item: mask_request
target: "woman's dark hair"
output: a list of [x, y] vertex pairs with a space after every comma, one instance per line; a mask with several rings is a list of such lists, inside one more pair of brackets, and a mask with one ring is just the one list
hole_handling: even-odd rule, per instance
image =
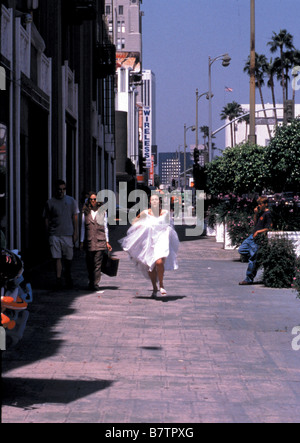
[[[91, 211], [92, 207], [90, 199], [92, 195], [97, 195], [97, 193], [93, 191], [90, 191], [87, 196], [86, 201], [83, 207], [82, 212], [86, 215], [88, 215]], [[98, 209], [101, 205], [101, 203], [99, 202], [97, 202], [97, 207]]]

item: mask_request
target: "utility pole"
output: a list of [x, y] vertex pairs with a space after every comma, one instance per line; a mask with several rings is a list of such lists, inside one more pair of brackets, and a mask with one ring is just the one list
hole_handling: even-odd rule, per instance
[[256, 89], [256, 81], [255, 74], [256, 62], [255, 39], [255, 0], [251, 0], [251, 24], [250, 47], [250, 127], [249, 142], [255, 144], [256, 144], [256, 130], [255, 117], [256, 99], [255, 95]]

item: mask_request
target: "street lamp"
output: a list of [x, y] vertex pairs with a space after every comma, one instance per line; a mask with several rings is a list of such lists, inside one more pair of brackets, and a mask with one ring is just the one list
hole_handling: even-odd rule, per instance
[[205, 96], [206, 94], [206, 99], [209, 100], [209, 92], [206, 92], [199, 95], [198, 90], [197, 88], [196, 90], [196, 126], [195, 124], [196, 130], [196, 144], [195, 148], [198, 149], [199, 142], [198, 131], [198, 103], [201, 97]]
[[211, 76], [211, 67], [214, 62], [218, 60], [222, 59], [222, 66], [227, 68], [230, 64], [231, 59], [228, 53], [222, 55], [218, 56], [213, 59], [212, 60], [210, 56], [209, 58], [209, 93], [208, 91], [209, 99], [209, 138], [208, 136], [209, 142], [209, 162], [213, 161], [212, 160], [212, 97]]
[[197, 130], [195, 126], [191, 126], [187, 127], [185, 123], [184, 128], [184, 190], [186, 190], [186, 150], [187, 146], [186, 141], [186, 134], [189, 129], [191, 129], [193, 131]]

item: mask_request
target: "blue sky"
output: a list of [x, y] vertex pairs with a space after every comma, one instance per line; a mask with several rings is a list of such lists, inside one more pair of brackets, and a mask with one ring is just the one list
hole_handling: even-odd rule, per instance
[[[190, 126], [195, 124], [196, 106], [196, 87], [200, 93], [208, 91], [208, 56], [213, 58], [228, 52], [232, 60], [230, 66], [224, 69], [220, 60], [212, 64], [213, 116], [213, 131], [225, 123], [219, 119], [222, 108], [229, 102], [236, 101], [241, 104], [249, 104], [249, 77], [242, 72], [250, 52], [250, 0], [143, 0], [142, 8], [144, 12], [143, 23], [143, 68], [152, 70], [156, 74], [157, 92], [157, 143], [160, 152], [175, 151], [184, 144], [184, 123]], [[282, 29], [287, 29], [294, 37], [294, 46], [300, 50], [300, 0], [256, 0], [256, 51], [269, 57], [277, 57], [270, 53], [267, 43], [271, 40], [273, 30], [277, 33]], [[208, 125], [208, 102], [204, 97], [199, 100], [199, 126]], [[219, 148], [224, 148], [225, 134], [223, 130], [217, 137], [216, 143]], [[188, 130], [186, 143], [191, 144], [195, 143], [195, 134]], [[265, 88], [264, 97], [266, 103], [271, 103], [270, 89]], [[232, 93], [225, 93], [225, 85], [234, 89]], [[279, 103], [282, 95], [279, 87], [276, 96]], [[300, 103], [300, 90], [296, 95], [296, 102]], [[258, 92], [256, 102], [260, 103]]]

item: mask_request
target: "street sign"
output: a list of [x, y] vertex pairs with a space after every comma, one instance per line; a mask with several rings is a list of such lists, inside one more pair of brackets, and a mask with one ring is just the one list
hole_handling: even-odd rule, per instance
[[256, 125], [269, 125], [269, 126], [277, 124], [276, 123], [276, 121], [274, 117], [270, 117], [268, 118], [256, 118]]

